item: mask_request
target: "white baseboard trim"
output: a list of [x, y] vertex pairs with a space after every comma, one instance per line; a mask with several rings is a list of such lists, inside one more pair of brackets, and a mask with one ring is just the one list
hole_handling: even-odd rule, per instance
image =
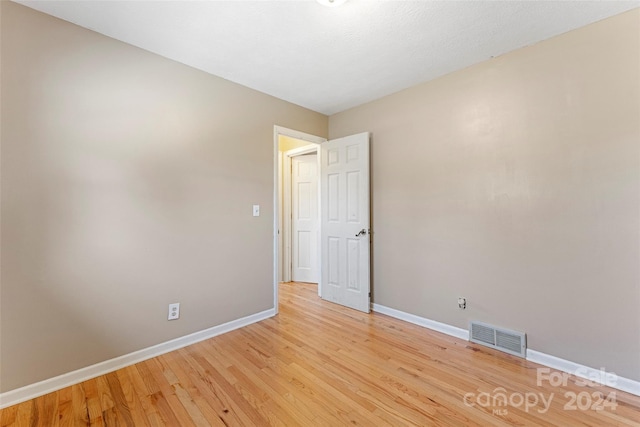
[[[526, 359], [533, 362], [595, 382], [638, 396], [640, 396], [640, 382], [626, 378], [617, 376], [607, 385], [606, 374], [613, 374], [602, 370], [596, 369], [527, 348]], [[467, 330], [404, 312], [377, 304], [372, 304], [373, 311], [421, 326], [449, 335], [465, 340], [469, 340], [469, 334]]]
[[411, 323], [449, 335], [465, 340], [469, 340], [469, 333], [467, 330], [418, 316], [377, 304], [372, 304], [372, 309], [376, 312], [383, 314]]
[[251, 315], [216, 326], [162, 343], [80, 369], [0, 394], [0, 409], [17, 404], [96, 377], [122, 368], [187, 346], [269, 318], [276, 314], [274, 308]]
[[[640, 396], [640, 382], [626, 378], [618, 376], [611, 372], [607, 372], [604, 368], [600, 369], [596, 369], [550, 355], [533, 350], [527, 348], [527, 354], [526, 359], [532, 362], [536, 363], [564, 372], [601, 384], [638, 396]], [[613, 375], [613, 378], [606, 378]]]

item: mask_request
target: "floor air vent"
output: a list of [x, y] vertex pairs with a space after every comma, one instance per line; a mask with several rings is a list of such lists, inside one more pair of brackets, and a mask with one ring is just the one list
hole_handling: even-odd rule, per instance
[[521, 357], [526, 357], [526, 336], [524, 333], [502, 329], [497, 327], [479, 322], [472, 321], [470, 324], [470, 341], [490, 347], [514, 355]]

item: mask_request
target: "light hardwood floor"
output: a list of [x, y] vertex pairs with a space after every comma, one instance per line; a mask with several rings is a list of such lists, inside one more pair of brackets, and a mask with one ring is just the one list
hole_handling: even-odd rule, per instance
[[[546, 380], [537, 386], [537, 369], [539, 365], [375, 313], [365, 314], [319, 300], [315, 285], [289, 283], [280, 285], [280, 315], [249, 326], [0, 411], [0, 426], [332, 426], [351, 425], [374, 426], [537, 426], [640, 426], [640, 398], [614, 389], [580, 386], [572, 376], [566, 386], [552, 387]], [[601, 410], [591, 409], [601, 395], [606, 396], [613, 392], [618, 406], [607, 405]], [[507, 397], [507, 406], [500, 406], [501, 400], [495, 399], [501, 392]]]

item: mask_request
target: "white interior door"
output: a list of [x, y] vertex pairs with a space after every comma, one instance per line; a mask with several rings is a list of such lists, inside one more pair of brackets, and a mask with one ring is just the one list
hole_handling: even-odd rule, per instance
[[308, 154], [294, 157], [291, 162], [292, 168], [292, 281], [318, 283], [318, 216], [318, 185], [317, 154]]
[[365, 312], [370, 312], [370, 215], [369, 192], [369, 133], [363, 133], [325, 142], [320, 145], [321, 215], [321, 298]]

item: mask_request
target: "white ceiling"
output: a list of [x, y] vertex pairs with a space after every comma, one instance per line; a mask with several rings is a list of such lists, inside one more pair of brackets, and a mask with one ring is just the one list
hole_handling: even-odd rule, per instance
[[468, 66], [639, 6], [640, 1], [379, 1], [351, 0], [338, 8], [326, 8], [313, 0], [211, 1], [32, 1], [18, 0], [19, 3], [232, 81], [319, 112], [330, 115]]

